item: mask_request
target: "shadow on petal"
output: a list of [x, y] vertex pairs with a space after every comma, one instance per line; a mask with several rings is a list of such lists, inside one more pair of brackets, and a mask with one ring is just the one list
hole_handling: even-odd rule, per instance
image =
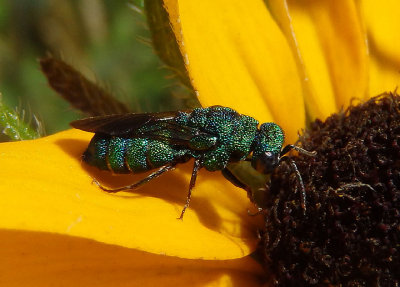
[[107, 194], [91, 183], [91, 175], [101, 180], [103, 175], [121, 185], [121, 178], [125, 178], [126, 183], [131, 183], [136, 176], [113, 176], [108, 172], [102, 172], [81, 162], [81, 155], [92, 135], [76, 130], [69, 130], [51, 136], [36, 140], [12, 143], [4, 143], [0, 145], [0, 165], [8, 167], [0, 170], [0, 192], [2, 191], [0, 227], [4, 229], [27, 230], [56, 233], [92, 239], [102, 242], [159, 254], [166, 254], [186, 258], [227, 259], [243, 257], [254, 251], [258, 243], [257, 232], [261, 225], [253, 218], [247, 215], [249, 204], [246, 193], [226, 182], [219, 173], [201, 171], [193, 195], [190, 207], [186, 213], [183, 221], [177, 220], [186, 199], [186, 189], [190, 181], [191, 164], [180, 166], [177, 170], [168, 173], [141, 188], [139, 193], [122, 193], [118, 195]]
[[0, 230], [0, 266], [1, 274], [0, 281], [2, 286], [141, 286], [196, 286], [205, 286], [214, 284], [229, 283], [233, 286], [262, 286], [264, 274], [260, 266], [248, 256], [240, 259], [230, 260], [192, 260], [153, 254], [141, 251], [101, 243], [91, 240], [48, 233], [7, 230]]
[[[193, 161], [186, 164], [180, 164], [176, 170], [168, 172], [138, 188], [126, 191], [107, 195], [129, 200], [133, 200], [139, 197], [152, 197], [162, 199], [172, 204], [177, 204], [183, 207], [186, 202], [186, 198]], [[83, 169], [94, 179], [98, 180], [104, 186], [108, 188], [118, 188], [130, 185], [144, 178], [155, 171], [153, 170], [138, 174], [115, 174], [109, 171], [100, 170], [81, 161], [81, 157], [89, 142], [75, 139], [61, 139], [55, 142], [59, 147], [71, 157], [80, 161]], [[189, 208], [202, 218], [202, 223], [211, 229], [216, 229], [221, 225], [221, 220], [213, 205], [209, 203], [212, 198], [196, 198], [195, 194], [197, 187], [193, 191], [193, 198]], [[103, 191], [99, 187], [99, 193]], [[176, 215], [179, 216], [179, 210]]]
[[[236, 188], [232, 191], [231, 183], [225, 180], [219, 172], [207, 172], [202, 169], [199, 173], [196, 186], [193, 191], [191, 203], [189, 209], [197, 215], [201, 223], [206, 227], [212, 230], [220, 230], [223, 222], [218, 206], [225, 205], [230, 201], [237, 202], [242, 202], [244, 191]], [[177, 206], [176, 218], [180, 213], [179, 206], [183, 207], [186, 202], [187, 192], [192, 170], [193, 160], [188, 163], [178, 165], [176, 170], [168, 172], [144, 185], [137, 189], [113, 194], [108, 194], [104, 192], [99, 188], [99, 192], [109, 196], [129, 200], [134, 200], [141, 197], [151, 197], [161, 199]], [[82, 162], [81, 157], [89, 142], [76, 139], [65, 139], [60, 139], [55, 142], [60, 148], [72, 158], [80, 161], [81, 166], [90, 177], [97, 180], [103, 185], [108, 188], [117, 188], [129, 185], [144, 178], [155, 170], [138, 174], [114, 174], [109, 171], [104, 171]], [[234, 212], [238, 211], [238, 207], [234, 206]], [[205, 187], [199, 187], [202, 182]], [[244, 217], [247, 217], [246, 212]]]

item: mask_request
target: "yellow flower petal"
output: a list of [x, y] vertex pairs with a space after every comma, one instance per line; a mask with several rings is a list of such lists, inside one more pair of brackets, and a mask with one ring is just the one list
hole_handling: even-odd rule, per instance
[[298, 59], [299, 71], [304, 81], [304, 93], [308, 112], [312, 118], [325, 118], [342, 107], [347, 106], [352, 98], [362, 99], [366, 96], [368, 73], [368, 58], [365, 34], [360, 19], [356, 4], [352, 1], [341, 0], [337, 1], [293, 1], [269, 1], [270, 7], [286, 35]]
[[368, 33], [368, 38], [370, 45], [371, 60], [370, 77], [370, 95], [376, 95], [386, 91], [392, 91], [400, 86], [400, 46], [399, 31], [400, 27], [399, 18], [399, 2], [394, 0], [380, 2], [367, 0], [360, 2], [365, 20]]
[[1, 244], [0, 253], [1, 286], [104, 286], [186, 286], [190, 283], [190, 286], [260, 286], [263, 273], [262, 267], [248, 256], [240, 259], [223, 261], [192, 260], [153, 254], [112, 245], [108, 245], [86, 239], [62, 236], [48, 233], [15, 231], [11, 230], [0, 230], [0, 240]]
[[378, 95], [384, 92], [394, 91], [400, 87], [400, 65], [396, 65], [395, 63], [391, 62], [383, 61], [379, 57], [375, 55], [371, 55], [370, 60], [370, 89], [369, 93], [372, 97], [372, 95]]
[[365, 0], [360, 2], [362, 5], [363, 10], [370, 43], [374, 49], [378, 50], [381, 54], [386, 55], [387, 59], [400, 64], [400, 42], [398, 30], [400, 26], [399, 19], [399, 2], [395, 0], [388, 0], [383, 2], [379, 2], [370, 0]]
[[203, 106], [218, 105], [229, 106], [244, 114], [252, 116], [261, 122], [274, 121], [281, 125], [286, 132], [288, 141], [292, 142], [296, 138], [297, 130], [303, 127], [305, 118], [300, 80], [297, 71], [295, 60], [288, 44], [283, 34], [272, 18], [262, 0], [243, 1], [239, 0], [207, 1], [202, 0], [184, 1], [174, 1], [170, 0], [164, 2], [169, 12], [170, 18], [182, 52], [188, 71]]
[[108, 186], [124, 186], [144, 176], [113, 176], [108, 172], [101, 172], [80, 162], [81, 155], [85, 149], [92, 134], [76, 130], [69, 130], [38, 140], [0, 144], [0, 189], [1, 193], [0, 210], [0, 228], [50, 232], [93, 239], [101, 242], [134, 248], [158, 254], [166, 254], [186, 258], [215, 258], [222, 259], [242, 257], [254, 250], [257, 243], [257, 221], [261, 219], [248, 216], [246, 210], [251, 206], [244, 191], [234, 187], [217, 173], [200, 172], [193, 194], [191, 205], [182, 221], [177, 219], [185, 202], [192, 164], [186, 165], [147, 184], [136, 193], [130, 193], [111, 195], [101, 191], [98, 187], [92, 184], [92, 177], [96, 178]]

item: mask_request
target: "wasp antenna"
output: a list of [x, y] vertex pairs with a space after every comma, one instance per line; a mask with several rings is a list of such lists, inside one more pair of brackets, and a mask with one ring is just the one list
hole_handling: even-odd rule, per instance
[[304, 149], [297, 146], [295, 146], [292, 148], [300, 153], [305, 154], [305, 155], [313, 157], [317, 155], [317, 152], [315, 151], [308, 151]]
[[289, 144], [290, 145], [286, 145], [282, 150], [280, 154], [280, 156], [282, 156], [286, 154], [292, 150], [295, 150], [299, 152], [300, 153], [304, 154], [308, 156], [312, 156], [312, 157], [316, 156], [317, 152], [315, 151], [313, 151], [311, 152], [304, 149], [295, 145]]
[[290, 158], [289, 159], [289, 163], [291, 167], [294, 171], [300, 187], [301, 195], [301, 205], [303, 209], [303, 215], [305, 215], [306, 211], [306, 193], [303, 181], [300, 173], [295, 162]]
[[294, 160], [289, 157], [285, 156], [280, 159], [280, 161], [287, 161], [294, 172], [298, 183], [300, 187], [300, 196], [301, 206], [303, 210], [303, 214], [305, 217], [307, 207], [306, 206], [306, 193], [302, 177], [300, 173]]

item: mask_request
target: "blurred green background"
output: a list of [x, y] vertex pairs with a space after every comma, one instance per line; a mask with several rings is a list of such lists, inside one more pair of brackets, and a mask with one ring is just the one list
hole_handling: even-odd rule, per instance
[[118, 0], [114, 1], [90, 0], [2, 0], [0, 6], [0, 92], [4, 101], [9, 107], [22, 109], [28, 112], [26, 118], [36, 115], [43, 125], [47, 135], [68, 128], [71, 121], [85, 116], [74, 110], [48, 86], [47, 81], [40, 71], [37, 59], [46, 55], [47, 52], [60, 57], [90, 79], [104, 87], [136, 112], [176, 110], [187, 105], [187, 96], [180, 85], [157, 57], [150, 44], [150, 34], [147, 27], [145, 15], [131, 6], [142, 9], [141, 1]]

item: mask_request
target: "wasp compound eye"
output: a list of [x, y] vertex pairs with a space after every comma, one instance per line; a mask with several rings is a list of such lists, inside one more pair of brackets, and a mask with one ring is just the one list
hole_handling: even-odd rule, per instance
[[252, 146], [253, 152], [251, 164], [254, 169], [261, 173], [267, 174], [272, 172], [274, 168], [278, 167], [281, 150], [284, 140], [284, 135], [283, 131], [277, 124], [273, 123], [263, 123], [260, 127], [255, 137]]
[[253, 168], [257, 170], [259, 172], [264, 174], [268, 174], [272, 172], [279, 164], [279, 153], [275, 153], [270, 151], [268, 151], [255, 156], [253, 156], [252, 164]]
[[293, 157], [304, 182], [307, 207], [305, 213], [295, 187], [294, 178], [290, 173], [290, 166], [284, 161], [273, 171], [268, 189], [269, 197], [264, 204], [265, 224], [264, 236], [262, 240], [266, 269], [275, 276], [276, 286], [399, 286], [400, 282], [400, 211], [400, 96], [386, 93], [358, 106], [352, 106], [345, 111], [331, 116], [324, 122], [316, 120], [300, 139], [301, 145], [306, 149], [318, 152], [312, 157], [300, 153], [298, 157]]

